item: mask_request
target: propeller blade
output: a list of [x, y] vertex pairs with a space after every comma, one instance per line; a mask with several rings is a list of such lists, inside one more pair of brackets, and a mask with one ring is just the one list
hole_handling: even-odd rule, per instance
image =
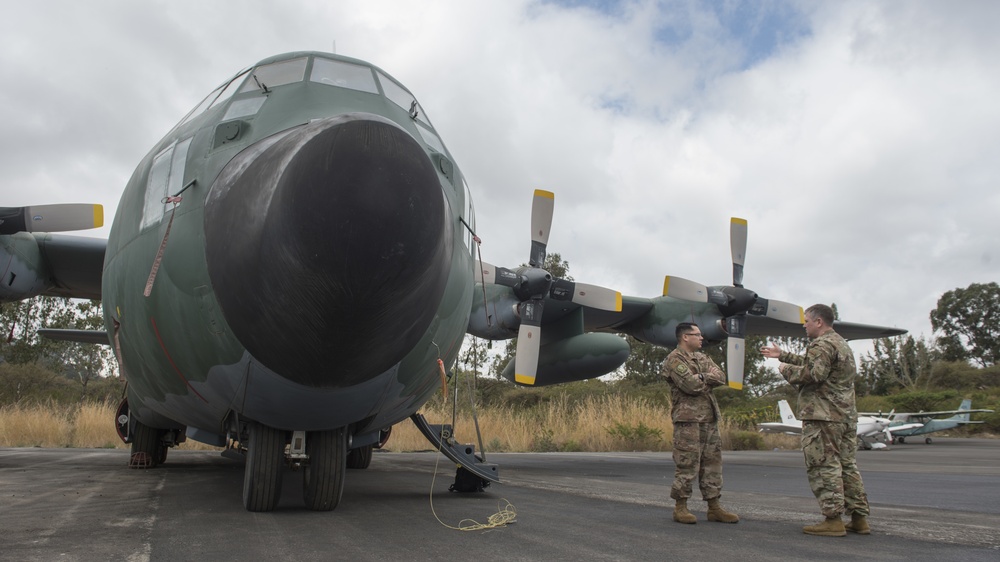
[[622, 296], [620, 292], [610, 289], [594, 285], [576, 282], [575, 285], [575, 290], [571, 299], [574, 303], [593, 308], [618, 312], [622, 311]]
[[747, 242], [747, 235], [748, 225], [746, 220], [741, 218], [731, 217], [731, 247], [733, 266], [733, 285], [737, 287], [742, 287], [743, 279], [743, 272]]
[[22, 207], [0, 207], [0, 234], [5, 235], [20, 232], [57, 232], [92, 229], [100, 227], [104, 225], [103, 206], [98, 204], [53, 204]]
[[496, 274], [496, 268], [491, 264], [484, 262], [480, 262], [474, 266], [474, 283], [495, 284]]
[[510, 287], [516, 287], [520, 282], [520, 276], [512, 270], [502, 267], [495, 266], [485, 262], [481, 262], [481, 266], [476, 266], [474, 273], [474, 280], [476, 283], [493, 284], [497, 284]]
[[536, 189], [534, 193], [531, 216], [531, 247], [529, 263], [532, 267], [541, 267], [544, 262], [554, 208], [554, 193], [548, 191]]
[[771, 299], [758, 298], [756, 302], [749, 312], [756, 316], [763, 316], [785, 322], [796, 324], [805, 324], [804, 311], [800, 306], [782, 301]]
[[745, 341], [743, 337], [739, 337], [729, 336], [727, 343], [727, 368], [728, 384], [731, 388], [742, 390], [743, 386], [745, 355]]
[[663, 295], [682, 300], [697, 302], [709, 302], [708, 288], [702, 284], [675, 276], [666, 276], [664, 282]]
[[540, 299], [533, 299], [524, 303], [520, 306], [521, 322], [519, 329], [515, 359], [515, 382], [525, 385], [533, 385], [536, 377], [539, 354], [541, 332], [540, 327], [544, 301]]
[[576, 304], [593, 308], [618, 312], [622, 311], [622, 297], [620, 292], [599, 286], [571, 281], [563, 279], [557, 279], [553, 282], [549, 296], [555, 300], [564, 301], [568, 300]]

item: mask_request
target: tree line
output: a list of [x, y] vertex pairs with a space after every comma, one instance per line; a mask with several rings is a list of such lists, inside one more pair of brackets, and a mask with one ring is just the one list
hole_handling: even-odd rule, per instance
[[[929, 314], [936, 337], [931, 339], [909, 335], [873, 340], [873, 349], [860, 357], [856, 389], [863, 409], [876, 410], [875, 406], [911, 411], [955, 408], [959, 395], [973, 397], [975, 407], [996, 408], [1000, 403], [1000, 286], [995, 282], [973, 284], [944, 293]], [[121, 384], [117, 377], [117, 364], [110, 346], [56, 341], [40, 337], [36, 332], [41, 327], [103, 330], [103, 319], [99, 301], [82, 301], [52, 297], [41, 297], [0, 305], [0, 327], [6, 337], [0, 347], [0, 405], [30, 400], [109, 399], [121, 394]], [[667, 399], [659, 368], [670, 350], [624, 336], [633, 350], [623, 366], [607, 380], [586, 381], [542, 389], [524, 389], [502, 379], [501, 373], [516, 351], [516, 339], [496, 343], [469, 336], [452, 373], [469, 381], [477, 399], [488, 405], [527, 407], [556, 395], [618, 392], [665, 403]], [[753, 412], [748, 419], [770, 416], [778, 399], [794, 399], [794, 392], [758, 351], [769, 340], [792, 352], [805, 350], [806, 338], [768, 338], [750, 335], [746, 341], [744, 391], [718, 390], [719, 402], [728, 410]], [[549, 253], [543, 266], [556, 277], [571, 280], [569, 265], [558, 253]], [[725, 346], [710, 346], [704, 351], [725, 369]], [[1000, 431], [1000, 413], [993, 424]]]

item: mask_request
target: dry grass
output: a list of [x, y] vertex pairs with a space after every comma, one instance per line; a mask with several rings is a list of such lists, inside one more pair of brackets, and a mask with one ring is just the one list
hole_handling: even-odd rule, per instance
[[[564, 397], [540, 407], [525, 409], [502, 408], [480, 409], [477, 413], [484, 446], [488, 452], [565, 451], [671, 451], [673, 428], [668, 410], [646, 401], [611, 395], [589, 398], [574, 404]], [[31, 406], [8, 406], [0, 408], [0, 447], [39, 447], [126, 448], [115, 432], [113, 421], [115, 409], [112, 404], [85, 404], [71, 408], [50, 404]], [[411, 422], [403, 422], [395, 426], [391, 437], [385, 448], [390, 451], [411, 451], [428, 450], [432, 447]], [[464, 443], [478, 443], [471, 411], [467, 408], [459, 411], [455, 425], [456, 440]], [[452, 404], [431, 403], [421, 411], [430, 423], [452, 424]], [[755, 446], [766, 449], [798, 449], [798, 437], [764, 434]], [[724, 421], [721, 428], [724, 448], [732, 449], [748, 435]], [[180, 448], [187, 449], [219, 450], [213, 447], [188, 440]]]

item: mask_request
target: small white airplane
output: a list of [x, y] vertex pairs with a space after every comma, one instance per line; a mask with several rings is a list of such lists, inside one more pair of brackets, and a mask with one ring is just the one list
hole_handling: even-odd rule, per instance
[[[979, 423], [984, 422], [970, 420], [970, 413], [993, 413], [991, 409], [971, 409], [971, 399], [963, 399], [958, 410], [910, 413], [894, 413], [889, 416], [892, 421], [889, 428], [894, 439], [893, 443], [905, 443], [905, 438], [955, 428], [961, 425]], [[932, 441], [930, 437], [925, 437], [925, 443], [930, 445]], [[943, 415], [948, 415], [948, 418], [936, 418]], [[868, 412], [860, 415], [873, 415]]]
[[[887, 448], [887, 444], [893, 442], [893, 432], [918, 429], [924, 424], [916, 423], [901, 423], [894, 425], [893, 413], [889, 413], [889, 417], [883, 417], [865, 414], [858, 417], [857, 432], [859, 447], [867, 450]], [[780, 400], [778, 404], [782, 422], [770, 422], [758, 424], [759, 432], [774, 433], [784, 433], [792, 435], [799, 435], [802, 431], [802, 422], [796, 418], [787, 400]]]

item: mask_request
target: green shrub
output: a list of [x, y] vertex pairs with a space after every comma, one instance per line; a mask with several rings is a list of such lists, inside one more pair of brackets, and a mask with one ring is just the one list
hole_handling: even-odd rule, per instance
[[734, 431], [729, 436], [729, 449], [734, 451], [743, 450], [762, 450], [765, 448], [763, 436], [759, 432], [743, 431]]
[[616, 422], [613, 427], [604, 428], [609, 435], [618, 439], [623, 443], [625, 450], [638, 450], [655, 449], [657, 444], [663, 440], [663, 430], [656, 428], [650, 428], [641, 422], [636, 426], [619, 422]]

